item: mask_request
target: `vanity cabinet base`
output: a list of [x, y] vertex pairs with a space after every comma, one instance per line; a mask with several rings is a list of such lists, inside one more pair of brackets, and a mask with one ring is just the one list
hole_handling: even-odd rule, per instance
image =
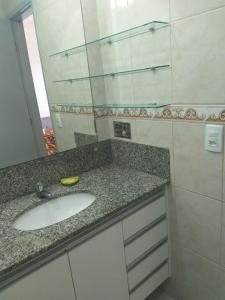
[[99, 227], [97, 231], [91, 231], [90, 236], [84, 235], [84, 240], [82, 240], [75, 245], [71, 244], [64, 249], [64, 254], [15, 282], [8, 287], [0, 290], [0, 300], [49, 300], [49, 299], [60, 300], [143, 300], [147, 297], [161, 284], [169, 277], [169, 248], [167, 224], [167, 220], [166, 197], [162, 191], [120, 215]]

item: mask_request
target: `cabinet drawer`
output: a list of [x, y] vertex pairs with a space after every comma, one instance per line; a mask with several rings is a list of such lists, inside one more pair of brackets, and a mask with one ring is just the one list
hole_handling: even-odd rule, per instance
[[164, 238], [167, 237], [167, 229], [166, 222], [165, 220], [160, 222], [160, 223], [156, 225], [150, 230], [146, 232], [130, 243], [126, 246], [125, 247], [126, 264], [128, 265], [143, 254], [160, 241]]
[[163, 266], [155, 273], [148, 279], [142, 283], [139, 287], [132, 292], [130, 296], [130, 300], [143, 300], [147, 297], [169, 277], [169, 269], [168, 264], [166, 264]]
[[126, 240], [143, 228], [148, 225], [161, 216], [166, 213], [165, 200], [165, 196], [162, 196], [162, 197], [156, 200], [125, 219], [123, 222], [123, 228], [124, 240]]
[[128, 272], [128, 278], [130, 290], [131, 290], [136, 286], [145, 278], [159, 266], [167, 259], [168, 259], [168, 244], [167, 242], [162, 245], [156, 250]]

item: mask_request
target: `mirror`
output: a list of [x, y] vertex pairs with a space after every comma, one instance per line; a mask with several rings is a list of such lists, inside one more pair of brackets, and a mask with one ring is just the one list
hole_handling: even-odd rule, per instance
[[[95, 107], [96, 119], [96, 126], [99, 140], [114, 136], [114, 129], [118, 126], [122, 127], [122, 135], [115, 134], [118, 137], [130, 137], [130, 131], [132, 137], [139, 141], [137, 129], [137, 121], [152, 120], [155, 115], [161, 115], [162, 111], [171, 103], [171, 61], [170, 28], [169, 24], [170, 16], [168, 1], [148, 0], [81, 0], [82, 9], [86, 40], [93, 101]], [[131, 131], [124, 128], [130, 124]]]
[[[140, 1], [126, 0], [0, 0], [0, 137], [1, 141], [0, 154], [0, 168], [40, 157], [109, 138], [114, 136], [114, 122], [124, 120], [133, 126], [136, 119], [151, 118], [161, 114], [163, 107], [171, 104], [171, 70], [169, 9], [166, 1], [152, 1], [140, 6]], [[150, 8], [145, 11], [146, 4]]]
[[48, 0], [35, 0], [31, 2], [22, 0], [0, 0], [0, 138], [1, 142], [0, 151], [0, 168], [35, 159], [43, 156], [50, 155], [97, 141], [97, 137], [95, 127], [94, 112], [92, 100], [92, 93], [86, 47], [80, 45], [85, 45], [85, 35], [82, 16], [81, 3], [77, 0], [56, 1]]

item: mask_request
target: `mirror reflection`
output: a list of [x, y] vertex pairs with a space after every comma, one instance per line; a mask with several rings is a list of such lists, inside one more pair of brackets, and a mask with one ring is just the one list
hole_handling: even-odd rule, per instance
[[72, 1], [70, 6], [67, 0], [67, 5], [62, 1], [56, 1], [53, 10], [50, 1], [42, 1], [38, 0], [31, 2], [20, 0], [0, 0], [0, 138], [1, 142], [0, 153], [0, 168], [16, 164], [70, 149], [97, 141], [94, 119], [91, 88], [89, 77], [89, 71], [86, 51], [71, 51], [69, 56], [63, 50], [85, 44], [85, 37], [82, 18], [81, 6], [79, 1]]
[[[171, 103], [171, 83], [170, 28], [167, 17], [160, 16], [157, 21], [154, 10], [142, 18], [127, 17], [126, 13], [129, 5], [131, 11], [135, 12], [136, 6], [132, 2], [111, 0], [0, 0], [0, 136], [1, 140], [0, 155], [0, 168], [63, 151], [109, 138], [114, 136], [114, 121], [129, 120], [130, 124], [136, 118], [151, 118], [158, 113], [157, 109], [163, 108]], [[114, 13], [121, 17], [121, 22], [112, 21]], [[167, 12], [167, 6], [163, 3], [163, 11]]]

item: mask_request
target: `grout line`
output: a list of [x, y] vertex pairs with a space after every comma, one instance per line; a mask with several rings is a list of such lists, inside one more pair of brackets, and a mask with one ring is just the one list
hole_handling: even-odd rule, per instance
[[181, 247], [185, 250], [186, 250], [191, 253], [205, 260], [206, 260], [215, 266], [220, 270], [225, 271], [225, 267], [221, 267], [223, 266], [219, 264], [221, 263], [218, 263], [215, 261], [207, 257], [192, 249], [181, 245]]
[[[189, 248], [186, 246], [182, 245], [182, 243], [181, 242], [181, 247], [184, 249], [186, 249], [194, 254], [199, 256], [214, 264], [221, 270], [225, 271], [225, 266], [222, 265], [221, 254], [222, 256], [222, 227], [220, 226], [220, 232], [219, 237], [220, 235], [219, 241], [218, 262], [215, 260], [211, 259], [208, 257], [191, 248]], [[213, 201], [217, 200], [220, 204], [221, 202], [221, 206], [223, 209], [223, 202], [218, 200], [207, 197], [209, 199]], [[220, 225], [222, 220], [221, 216], [222, 210], [220, 213]], [[189, 191], [187, 192], [192, 192], [190, 193], [200, 195], [203, 196], [200, 194]], [[183, 190], [187, 191], [187, 190], [180, 188], [178, 189]], [[178, 187], [174, 185], [173, 185], [176, 189]]]
[[194, 17], [200, 16], [208, 13], [223, 9], [224, 7], [225, 9], [225, 5], [224, 4], [215, 8], [211, 8], [210, 10], [210, 8], [201, 12], [192, 14], [188, 16], [179, 18], [172, 20], [172, 16], [171, 19], [171, 24], [173, 25], [175, 23], [181, 22], [181, 21], [193, 18]]
[[220, 203], [223, 203], [222, 199], [220, 200], [204, 194], [202, 194], [198, 192], [193, 191], [188, 189], [175, 184], [171, 185], [178, 189], [189, 192], [193, 194], [199, 195], [205, 197], [214, 201], [216, 201]]

